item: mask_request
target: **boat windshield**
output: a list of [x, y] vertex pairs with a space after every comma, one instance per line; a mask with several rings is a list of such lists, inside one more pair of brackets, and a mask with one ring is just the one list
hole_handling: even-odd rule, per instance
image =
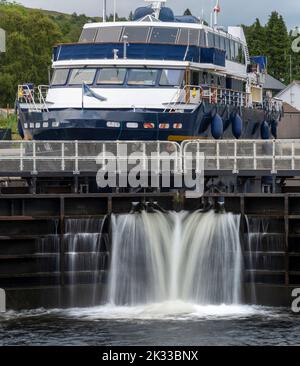
[[177, 36], [178, 30], [177, 28], [153, 27], [152, 34], [151, 33], [150, 43], [169, 44], [175, 44]]
[[129, 73], [128, 81], [128, 85], [132, 85], [151, 86], [155, 85], [157, 80], [158, 70], [135, 69], [131, 69]]
[[121, 33], [123, 28], [119, 26], [115, 27], [100, 27], [96, 37], [96, 42], [103, 43], [108, 43], [110, 42], [117, 43], [120, 41]]
[[132, 27], [125, 27], [124, 30], [123, 35], [126, 35], [128, 38], [128, 42], [146, 43], [150, 29], [150, 27], [134, 27], [130, 26]]
[[96, 69], [73, 69], [71, 72], [69, 83], [71, 85], [76, 85], [85, 83], [90, 85], [93, 84], [96, 72]]
[[165, 69], [161, 71], [162, 72], [159, 84], [162, 86], [179, 86], [181, 83], [183, 75], [183, 70]]
[[178, 40], [178, 44], [187, 45], [193, 45], [198, 46], [199, 44], [199, 37], [200, 31], [195, 29], [181, 29], [180, 34]]
[[81, 43], [85, 43], [94, 42], [97, 30], [97, 28], [85, 28], [87, 29], [83, 29], [83, 30], [80, 37], [79, 42]]
[[97, 84], [120, 85], [124, 84], [125, 79], [126, 75], [126, 69], [114, 68], [104, 68], [106, 69], [101, 69], [97, 80]]
[[69, 69], [56, 69], [54, 72], [51, 83], [51, 85], [64, 85], [66, 84], [69, 72]]

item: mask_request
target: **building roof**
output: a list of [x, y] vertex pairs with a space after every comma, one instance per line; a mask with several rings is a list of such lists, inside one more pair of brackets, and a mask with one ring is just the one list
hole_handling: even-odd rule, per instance
[[280, 91], [286, 88], [286, 85], [281, 82], [270, 75], [268, 73], [266, 76], [266, 80], [264, 85], [264, 89], [271, 90], [275, 90]]
[[287, 86], [276, 95], [277, 98], [279, 98], [288, 91], [295, 85], [299, 87], [300, 87], [300, 81], [296, 80], [295, 79], [292, 83]]
[[283, 102], [283, 107], [284, 113], [295, 114], [295, 113], [299, 114], [300, 112], [299, 110], [289, 104], [285, 102]]

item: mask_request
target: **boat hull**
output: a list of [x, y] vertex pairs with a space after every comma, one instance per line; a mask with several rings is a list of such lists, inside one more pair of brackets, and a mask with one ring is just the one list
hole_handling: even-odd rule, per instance
[[25, 139], [47, 140], [162, 140], [180, 141], [185, 139], [202, 138], [212, 138], [212, 123], [214, 116], [219, 115], [223, 122], [223, 134], [218, 138], [235, 138], [232, 125], [232, 116], [238, 114], [242, 120], [242, 125], [240, 138], [249, 139], [260, 139], [260, 127], [266, 118], [264, 111], [247, 108], [241, 108], [230, 106], [202, 105], [191, 112], [185, 111], [180, 112], [172, 111], [167, 112], [161, 111], [142, 110], [136, 111], [131, 110], [69, 109], [52, 110], [47, 112], [30, 112], [22, 109], [19, 114], [19, 129]]

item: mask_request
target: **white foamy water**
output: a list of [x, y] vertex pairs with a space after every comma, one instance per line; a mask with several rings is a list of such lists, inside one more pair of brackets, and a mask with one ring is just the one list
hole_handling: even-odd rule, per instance
[[181, 301], [185, 304], [189, 303], [201, 305], [237, 304], [241, 302], [242, 256], [239, 234], [240, 216], [231, 214], [218, 214], [213, 211], [207, 213], [197, 212], [191, 214], [185, 213], [148, 213], [144, 212], [112, 217], [112, 231], [113, 235], [112, 256], [109, 287], [109, 303], [117, 305], [126, 305], [130, 306]]
[[178, 301], [169, 301], [165, 302], [136, 306], [120, 306], [108, 305], [91, 308], [82, 309], [69, 309], [65, 314], [71, 317], [80, 318], [84, 320], [102, 320], [106, 319], [121, 320], [170, 320], [183, 321], [191, 319], [210, 319], [250, 317], [254, 315], [262, 315], [270, 313], [266, 308], [256, 306], [238, 305], [200, 305]]

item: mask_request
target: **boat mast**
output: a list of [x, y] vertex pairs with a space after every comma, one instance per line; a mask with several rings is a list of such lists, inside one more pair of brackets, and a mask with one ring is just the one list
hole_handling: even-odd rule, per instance
[[217, 0], [216, 4], [213, 10], [214, 10], [214, 27], [217, 27], [218, 25], [218, 16], [221, 11], [220, 4], [219, 5], [219, 0]]
[[114, 3], [114, 7], [113, 12], [114, 12], [113, 17], [113, 21], [116, 22], [116, 0], [112, 0], [114, 1], [113, 5]]
[[106, 22], [107, 11], [106, 0], [103, 0], [103, 22]]

